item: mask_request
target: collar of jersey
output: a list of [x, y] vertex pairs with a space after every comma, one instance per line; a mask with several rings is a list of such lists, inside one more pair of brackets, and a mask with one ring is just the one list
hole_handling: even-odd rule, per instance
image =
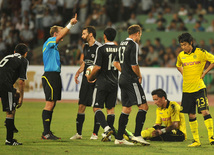
[[132, 40], [134, 39], [128, 38], [125, 40]]
[[167, 99], [167, 104], [166, 108], [170, 107], [169, 106], [170, 101], [168, 100]]
[[111, 45], [115, 45], [114, 42], [108, 42], [104, 44]]
[[187, 54], [189, 53], [184, 52], [184, 54], [190, 55], [190, 54], [195, 52], [196, 48], [196, 47], [193, 46], [193, 51], [192, 49], [191, 53]]

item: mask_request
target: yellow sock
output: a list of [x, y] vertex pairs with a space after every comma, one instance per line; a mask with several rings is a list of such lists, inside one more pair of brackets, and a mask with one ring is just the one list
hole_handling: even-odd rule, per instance
[[204, 122], [208, 132], [208, 138], [210, 139], [213, 135], [213, 119], [211, 118], [204, 120]]
[[146, 139], [149, 138], [147, 139], [152, 138], [152, 132], [156, 129], [152, 128], [147, 128], [149, 129], [143, 130], [141, 132], [141, 136]]
[[198, 123], [196, 119], [195, 121], [193, 121], [189, 122], [191, 131], [193, 136], [194, 140], [200, 143], [198, 131]]

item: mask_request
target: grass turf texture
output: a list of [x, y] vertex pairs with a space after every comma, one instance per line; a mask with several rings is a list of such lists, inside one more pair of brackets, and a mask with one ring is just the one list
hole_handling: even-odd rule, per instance
[[[213, 146], [210, 145], [207, 136], [207, 132], [206, 128], [204, 124], [202, 115], [196, 115], [198, 116], [200, 140], [201, 140], [202, 146], [197, 148], [189, 148], [186, 146], [192, 142], [192, 137], [189, 126], [188, 121], [187, 114], [186, 116], [187, 132], [188, 140], [181, 142], [149, 142], [152, 144], [149, 146], [144, 146], [137, 144], [134, 146], [122, 146], [114, 145], [114, 137], [112, 142], [101, 142], [101, 134], [103, 130], [100, 126], [99, 136], [99, 140], [89, 140], [92, 133], [94, 120], [94, 115], [91, 107], [87, 107], [85, 121], [83, 127], [83, 140], [70, 140], [70, 137], [76, 133], [76, 118], [78, 106], [77, 103], [64, 103], [62, 102], [58, 103], [54, 111], [53, 116], [51, 128], [55, 135], [61, 137], [62, 139], [57, 141], [41, 140], [42, 128], [43, 130], [41, 114], [42, 116], [42, 110], [44, 106], [45, 102], [24, 102], [21, 108], [17, 110], [15, 121], [16, 126], [20, 132], [14, 136], [18, 141], [23, 142], [23, 146], [4, 146], [5, 141], [6, 129], [4, 126], [5, 113], [1, 112], [0, 115], [0, 154], [18, 154], [22, 155], [29, 154], [95, 154], [184, 154], [213, 154]], [[147, 114], [147, 118], [143, 129], [153, 126], [155, 121], [155, 113], [156, 105], [149, 105], [149, 110]], [[135, 117], [138, 110], [136, 105], [132, 107], [132, 112], [130, 115], [128, 124], [127, 129], [134, 133], [135, 121]], [[119, 116], [121, 112], [122, 105], [118, 104], [115, 109], [116, 116], [115, 121], [115, 126], [117, 129]], [[214, 108], [213, 105], [210, 109], [210, 113], [214, 116]], [[106, 111], [104, 108], [104, 114]]]

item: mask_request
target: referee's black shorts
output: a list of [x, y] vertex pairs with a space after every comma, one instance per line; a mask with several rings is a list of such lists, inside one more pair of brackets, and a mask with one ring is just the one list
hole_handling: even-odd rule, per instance
[[147, 103], [146, 97], [143, 89], [140, 83], [136, 80], [135, 82], [133, 81], [131, 81], [126, 78], [121, 74], [120, 78], [119, 79], [119, 85], [121, 89], [121, 94], [122, 106], [127, 107], [131, 107], [133, 105], [139, 105]]
[[61, 72], [45, 72], [42, 77], [42, 82], [43, 88], [45, 95], [46, 101], [54, 101], [61, 100], [62, 84], [60, 73]]

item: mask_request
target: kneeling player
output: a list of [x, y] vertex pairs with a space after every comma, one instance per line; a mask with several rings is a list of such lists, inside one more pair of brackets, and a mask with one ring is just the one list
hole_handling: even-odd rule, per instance
[[[180, 105], [177, 103], [173, 101], [169, 101], [167, 98], [166, 92], [161, 89], [157, 89], [151, 92], [152, 95], [154, 103], [159, 107], [156, 110], [156, 120], [155, 125], [153, 128], [149, 128], [141, 132], [141, 136], [146, 139], [149, 139], [153, 141], [182, 141], [186, 139], [187, 138], [186, 129], [185, 118], [183, 113], [180, 113]], [[161, 126], [163, 122], [165, 126]]]

